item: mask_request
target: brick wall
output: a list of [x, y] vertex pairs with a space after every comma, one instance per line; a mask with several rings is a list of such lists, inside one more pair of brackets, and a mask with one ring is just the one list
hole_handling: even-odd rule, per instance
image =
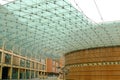
[[52, 68], [53, 64], [52, 63], [52, 59], [48, 58], [46, 60], [47, 70], [45, 71], [50, 72], [52, 72]]

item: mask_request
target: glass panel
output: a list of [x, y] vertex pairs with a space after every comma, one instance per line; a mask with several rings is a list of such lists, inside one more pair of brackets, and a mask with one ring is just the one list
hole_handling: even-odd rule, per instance
[[36, 58], [38, 58], [43, 57], [43, 58], [47, 57], [58, 58], [66, 53], [77, 50], [96, 47], [109, 46], [119, 45], [120, 41], [120, 26], [119, 28], [120, 23], [119, 21], [107, 22], [98, 24], [92, 21], [86, 16], [84, 14], [73, 7], [68, 0], [14, 0], [16, 1], [3, 5], [0, 6], [0, 45], [2, 45], [4, 40], [5, 42], [5, 49], [9, 50], [13, 50], [16, 54], [21, 54], [19, 55], [26, 56]]
[[11, 55], [9, 54], [5, 54], [5, 64], [11, 64]]
[[18, 69], [17, 68], [13, 68], [12, 71], [12, 79], [18, 79]]
[[21, 67], [25, 67], [25, 60], [24, 59], [20, 59], [20, 65]]

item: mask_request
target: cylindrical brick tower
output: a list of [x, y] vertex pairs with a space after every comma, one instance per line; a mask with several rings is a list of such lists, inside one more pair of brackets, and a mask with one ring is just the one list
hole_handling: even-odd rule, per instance
[[66, 75], [65, 73], [66, 80], [120, 80], [120, 47], [107, 47], [103, 48], [98, 48], [82, 50], [71, 52], [66, 54], [65, 57], [65, 66], [68, 72], [67, 73]]

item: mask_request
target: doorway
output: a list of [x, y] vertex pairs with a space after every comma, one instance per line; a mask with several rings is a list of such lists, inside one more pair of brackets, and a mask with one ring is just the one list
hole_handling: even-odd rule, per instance
[[2, 79], [8, 79], [8, 74], [9, 68], [7, 67], [3, 67], [2, 72]]

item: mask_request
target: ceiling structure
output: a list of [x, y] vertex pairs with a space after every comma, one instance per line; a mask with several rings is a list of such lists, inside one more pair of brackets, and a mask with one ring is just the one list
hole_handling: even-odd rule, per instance
[[2, 47], [4, 43], [6, 51], [7, 50], [11, 50], [18, 54], [29, 57], [36, 57], [34, 58], [47, 57], [58, 58], [66, 53], [77, 50], [92, 48], [98, 47], [102, 47], [120, 45], [120, 22], [118, 21], [102, 23], [98, 24], [92, 21], [81, 12], [76, 9], [66, 0], [16, 0], [9, 3], [2, 5], [0, 5], [0, 47]]

